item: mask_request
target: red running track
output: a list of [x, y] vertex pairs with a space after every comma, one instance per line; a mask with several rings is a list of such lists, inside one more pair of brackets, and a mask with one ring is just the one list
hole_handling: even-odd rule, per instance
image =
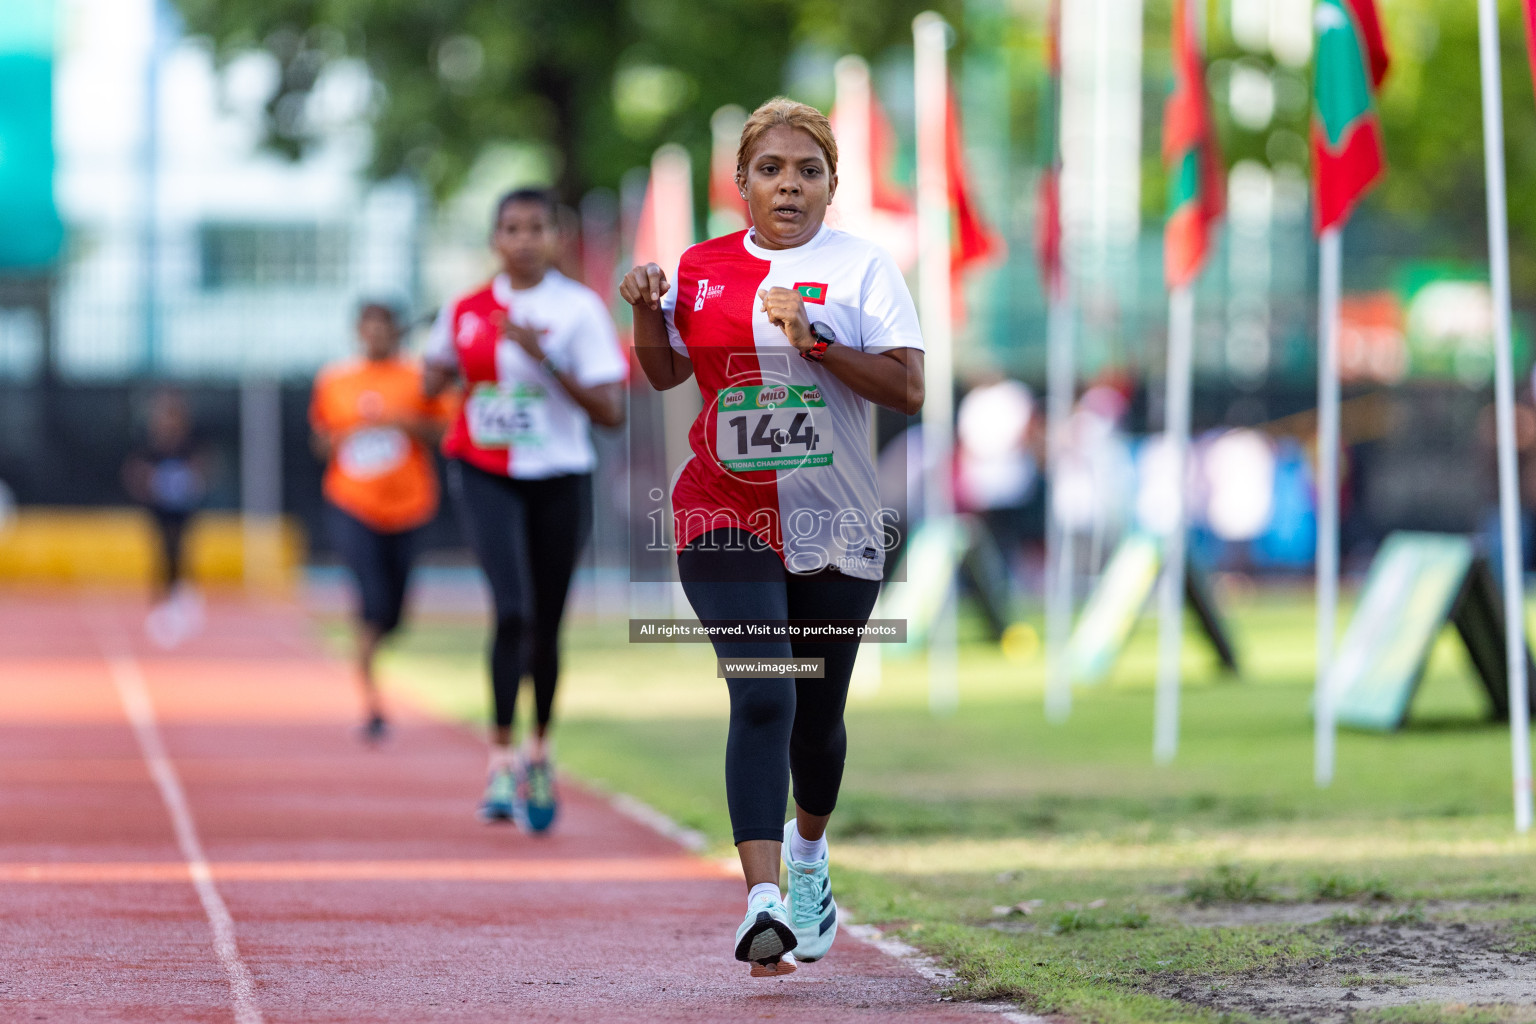
[[[301, 611], [287, 605], [214, 602], [205, 634], [172, 654], [153, 652], [142, 643], [138, 611], [120, 601], [0, 594], [0, 1020], [127, 1024], [142, 1022], [390, 1022], [719, 1021], [773, 1017], [799, 1021], [974, 1021], [987, 1013], [977, 1006], [939, 1002], [930, 984], [907, 966], [844, 934], [829, 958], [782, 979], [753, 980], [729, 953], [744, 894], [738, 874], [689, 853], [590, 794], [564, 784], [561, 822], [550, 836], [535, 838], [473, 821], [485, 753], [470, 732], [422, 717], [406, 718], [384, 750], [363, 750], [351, 732], [358, 710], [346, 669], [318, 652]], [[175, 791], [185, 794], [185, 831], [177, 837]]]

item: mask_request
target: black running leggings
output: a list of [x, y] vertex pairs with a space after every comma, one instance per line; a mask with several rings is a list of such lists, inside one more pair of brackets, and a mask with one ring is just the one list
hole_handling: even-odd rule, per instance
[[[756, 678], [728, 680], [730, 718], [726, 752], [726, 789], [735, 842], [781, 839], [791, 778], [795, 802], [811, 815], [827, 815], [834, 811], [844, 769], [847, 739], [842, 715], [859, 644], [820, 640], [751, 639], [713, 642], [717, 658], [824, 658], [825, 679]], [[678, 554], [679, 577], [699, 620], [868, 620], [878, 594], [879, 581], [854, 578], [829, 569], [807, 575], [788, 572], [778, 555], [745, 532], [734, 528], [714, 530], [684, 547]]]
[[188, 511], [152, 509], [151, 513], [160, 542], [161, 557], [159, 583], [161, 597], [169, 596], [184, 577], [185, 538], [192, 514]]
[[360, 621], [373, 627], [381, 638], [390, 635], [401, 623], [411, 569], [419, 544], [420, 530], [415, 528], [397, 532], [384, 532], [375, 529], [338, 506], [327, 501], [325, 513], [332, 544], [351, 572], [357, 585], [357, 616]]
[[564, 475], [550, 478], [522, 480], [489, 473], [460, 460], [452, 460], [447, 467], [465, 532], [490, 585], [496, 626], [490, 656], [494, 723], [504, 729], [512, 724], [517, 693], [524, 673], [532, 676], [536, 722], [541, 732], [550, 722], [559, 672], [559, 631], [573, 570], [591, 526], [591, 487], [589, 474]]

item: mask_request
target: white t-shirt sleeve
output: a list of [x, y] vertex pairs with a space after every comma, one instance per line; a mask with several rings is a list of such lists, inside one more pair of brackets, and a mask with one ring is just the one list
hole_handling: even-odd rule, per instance
[[422, 354], [424, 365], [451, 368], [457, 368], [458, 358], [453, 342], [452, 321], [455, 302], [444, 303], [430, 330]]
[[607, 311], [594, 293], [584, 289], [577, 300], [578, 312], [574, 319], [571, 345], [572, 361], [571, 372], [583, 388], [622, 381], [627, 377], [628, 366], [620, 346], [614, 325]]
[[669, 282], [671, 286], [661, 300], [661, 308], [670, 345], [679, 354], [687, 359], [688, 351], [675, 322], [675, 314], [679, 282], [674, 280]]
[[866, 266], [860, 310], [860, 340], [863, 351], [876, 353], [902, 348], [923, 350], [924, 346], [915, 305], [905, 281], [893, 258], [882, 248], [875, 247]]

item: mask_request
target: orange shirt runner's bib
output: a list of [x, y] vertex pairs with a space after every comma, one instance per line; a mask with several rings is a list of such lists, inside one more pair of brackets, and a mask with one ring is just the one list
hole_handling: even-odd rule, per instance
[[397, 424], [414, 419], [446, 419], [444, 403], [423, 398], [421, 368], [413, 362], [400, 358], [381, 361], [354, 359], [327, 366], [316, 378], [310, 413], [313, 428], [333, 438], [333, 453], [326, 470], [323, 488], [328, 500], [372, 528], [384, 532], [398, 532], [424, 524], [432, 518], [438, 506], [438, 481], [428, 448]]

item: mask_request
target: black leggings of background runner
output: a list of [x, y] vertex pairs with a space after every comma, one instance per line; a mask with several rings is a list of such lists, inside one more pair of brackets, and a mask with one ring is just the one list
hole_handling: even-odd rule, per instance
[[332, 543], [354, 576], [358, 589], [358, 619], [374, 627], [383, 638], [393, 632], [401, 622], [410, 571], [417, 551], [420, 531], [413, 529], [393, 533], [376, 530], [334, 504], [326, 503], [326, 519]]
[[536, 721], [541, 729], [550, 722], [559, 671], [559, 629], [574, 567], [591, 528], [591, 475], [575, 474], [532, 480], [519, 480], [483, 471], [461, 460], [449, 460], [448, 474], [466, 535], [488, 580], [494, 604], [495, 632], [490, 655], [494, 722], [499, 728], [511, 726], [518, 688], [525, 672], [533, 678]]
[[186, 511], [175, 511], [151, 508], [151, 514], [160, 543], [160, 558], [158, 584], [160, 598], [168, 597], [184, 577], [184, 560], [185, 538], [193, 514]]
[[[844, 769], [847, 737], [842, 716], [859, 644], [844, 642], [753, 639], [713, 642], [719, 658], [825, 658], [825, 679], [790, 679], [778, 677], [728, 680], [730, 715], [726, 754], [727, 797], [735, 842], [781, 839], [791, 778], [796, 804], [813, 815], [827, 815], [835, 808]], [[700, 621], [743, 620], [818, 620], [867, 621], [878, 595], [879, 581], [854, 578], [829, 569], [809, 574], [790, 573], [776, 553], [743, 531], [733, 528], [712, 531], [684, 547], [678, 554], [679, 579]]]

